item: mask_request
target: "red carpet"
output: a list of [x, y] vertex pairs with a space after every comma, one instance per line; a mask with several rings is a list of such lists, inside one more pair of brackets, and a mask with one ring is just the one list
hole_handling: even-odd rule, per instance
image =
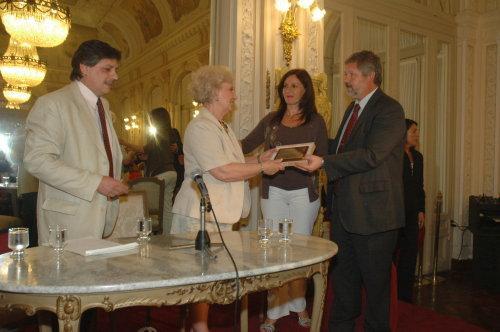
[[[457, 318], [442, 315], [428, 309], [399, 301], [398, 308], [398, 320], [397, 331], [419, 332], [438, 331], [457, 332], [462, 331], [473, 332], [486, 331]], [[98, 321], [98, 331], [112, 331], [114, 322], [114, 331], [136, 331], [141, 327], [145, 326], [146, 318], [146, 309], [129, 308], [120, 310], [111, 314], [99, 310]], [[181, 325], [181, 311], [180, 307], [151, 308], [151, 326], [155, 327], [159, 332], [178, 331]], [[209, 326], [212, 332], [226, 332], [233, 331], [233, 305], [226, 306], [211, 306]], [[249, 332], [258, 331], [260, 310], [265, 299], [265, 293], [257, 293], [249, 296]], [[296, 316], [281, 318], [276, 325], [278, 331], [308, 331], [308, 329], [302, 328], [297, 324]], [[356, 331], [362, 331], [362, 322], [358, 321]], [[323, 324], [322, 331], [328, 331], [327, 327]]]

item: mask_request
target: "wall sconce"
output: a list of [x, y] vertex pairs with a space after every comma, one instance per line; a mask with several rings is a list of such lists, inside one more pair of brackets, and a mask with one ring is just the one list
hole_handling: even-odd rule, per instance
[[325, 10], [320, 8], [315, 0], [275, 0], [275, 8], [284, 15], [283, 16], [279, 29], [280, 30], [283, 43], [283, 55], [287, 67], [289, 67], [292, 57], [292, 47], [294, 42], [300, 34], [300, 33], [296, 24], [295, 15], [297, 8], [297, 6], [309, 11], [310, 17], [313, 22], [320, 21], [324, 16], [326, 12]]
[[127, 130], [128, 131], [132, 129], [138, 129], [139, 127], [139, 126], [136, 121], [137, 119], [136, 115], [131, 115], [130, 119], [127, 117], [123, 119], [123, 120], [125, 124], [124, 126], [126, 131]]

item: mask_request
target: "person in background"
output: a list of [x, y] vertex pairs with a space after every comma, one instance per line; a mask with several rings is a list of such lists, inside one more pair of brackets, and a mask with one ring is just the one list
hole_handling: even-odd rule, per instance
[[171, 145], [174, 140], [174, 135], [172, 130], [169, 112], [163, 106], [152, 110], [149, 115], [150, 123], [156, 130], [155, 134], [148, 136], [147, 143], [142, 147], [131, 144], [120, 140], [121, 144], [134, 151], [139, 154], [144, 154], [145, 164], [144, 177], [155, 177], [165, 182], [164, 206], [163, 215], [163, 234], [169, 234], [170, 232], [172, 205], [172, 201], [177, 175], [174, 166], [174, 162], [175, 156], [172, 152]]
[[184, 166], [184, 157], [183, 146], [180, 134], [176, 128], [172, 128], [173, 134], [173, 140], [171, 144], [171, 150], [174, 155], [174, 167], [177, 173], [177, 177], [174, 192], [174, 198], [179, 190], [181, 185], [184, 178], [185, 171]]
[[122, 157], [118, 140], [112, 124], [108, 102], [102, 97], [111, 91], [114, 82], [118, 79], [117, 70], [121, 56], [121, 52], [100, 40], [90, 40], [82, 43], [75, 52], [71, 61], [72, 71], [70, 75], [71, 83], [63, 88], [47, 94], [37, 99], [26, 120], [26, 138], [24, 158], [24, 165], [27, 171], [40, 180], [37, 205], [38, 233], [39, 244], [47, 245], [49, 238], [49, 225], [59, 225], [67, 228], [68, 239], [74, 239], [88, 237], [100, 239], [112, 233], [118, 214], [118, 196], [128, 192], [128, 187], [120, 181]]
[[[278, 86], [278, 92], [280, 99], [280, 104], [277, 112], [272, 112], [265, 116], [248, 136], [242, 140], [242, 149], [245, 154], [262, 145], [267, 150], [279, 145], [283, 145], [314, 142], [316, 146], [315, 155], [324, 156], [327, 152], [327, 132], [324, 120], [317, 111], [315, 103], [315, 97], [312, 79], [305, 69], [293, 69], [284, 74]], [[311, 235], [320, 205], [316, 175], [293, 167], [287, 167], [284, 172], [280, 172], [273, 175], [262, 175], [262, 197], [261, 202], [263, 217], [272, 219], [277, 226], [279, 219], [288, 218], [293, 220], [293, 233]], [[268, 292], [268, 303], [267, 318], [260, 328], [261, 332], [274, 332], [276, 320], [287, 315], [292, 311], [297, 313], [299, 326], [309, 327], [311, 321], [307, 312], [305, 298], [306, 282], [303, 278], [289, 283]]]
[[127, 181], [142, 177], [143, 175], [144, 168], [146, 157], [144, 153], [138, 153], [131, 149], [127, 148], [122, 145], [123, 149], [122, 150], [122, 154], [124, 155], [123, 162], [123, 173], [127, 173], [128, 176], [126, 178]]
[[397, 259], [398, 285], [398, 299], [409, 303], [413, 303], [413, 291], [415, 280], [415, 270], [418, 251], [418, 238], [419, 230], [424, 227], [425, 217], [425, 196], [423, 176], [423, 155], [415, 149], [419, 144], [419, 133], [418, 124], [414, 121], [410, 119], [406, 119], [406, 141], [404, 145], [403, 176], [405, 211], [406, 226], [400, 230], [398, 245], [399, 252], [396, 255]]
[[[206, 215], [206, 230], [210, 232], [217, 231], [213, 216], [215, 214], [222, 230], [231, 230], [240, 219], [248, 215], [250, 208], [250, 194], [247, 179], [262, 173], [270, 175], [284, 169], [281, 161], [269, 160], [273, 150], [265, 152], [259, 162], [256, 157], [245, 158], [241, 149], [240, 144], [231, 128], [222, 120], [232, 109], [236, 97], [233, 85], [233, 75], [223, 66], [203, 66], [191, 74], [192, 85], [191, 87], [194, 100], [204, 105], [197, 116], [189, 123], [185, 131], [184, 142], [185, 170], [188, 175], [198, 171], [202, 175], [210, 196], [213, 212]], [[191, 219], [174, 218], [171, 231], [173, 234], [199, 230], [200, 204], [201, 197], [196, 185], [190, 176], [186, 176], [176, 197], [173, 208], [174, 213], [191, 217]], [[195, 332], [208, 332], [208, 317], [209, 305], [205, 303], [197, 303], [192, 306], [192, 327]]]
[[332, 280], [334, 292], [334, 301], [330, 317], [329, 331], [353, 331], [355, 320], [361, 313], [361, 290], [363, 286], [366, 291], [365, 330], [389, 331], [390, 283], [393, 253], [397, 242], [399, 228], [404, 227], [404, 205], [402, 175], [404, 138], [405, 132], [404, 110], [399, 103], [384, 93], [380, 88], [382, 81], [382, 69], [380, 58], [371, 51], [361, 51], [353, 54], [344, 62], [344, 82], [347, 92], [354, 100], [347, 108], [335, 139], [331, 142], [329, 154], [323, 158], [313, 155], [305, 157], [310, 163], [297, 165], [305, 170], [314, 171], [323, 166], [330, 181], [333, 181], [332, 240], [338, 245], [339, 250], [332, 264]]
[[11, 174], [12, 170], [11, 164], [10, 163], [7, 159], [5, 152], [0, 150], [0, 174], [4, 175], [6, 176]]

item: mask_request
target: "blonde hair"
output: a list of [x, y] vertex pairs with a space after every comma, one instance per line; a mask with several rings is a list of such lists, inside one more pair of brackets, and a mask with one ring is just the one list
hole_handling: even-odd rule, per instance
[[226, 66], [219, 66], [209, 65], [201, 67], [191, 74], [191, 90], [194, 100], [199, 103], [208, 104], [212, 102], [215, 97], [217, 92], [223, 83], [233, 84], [234, 80], [233, 75]]

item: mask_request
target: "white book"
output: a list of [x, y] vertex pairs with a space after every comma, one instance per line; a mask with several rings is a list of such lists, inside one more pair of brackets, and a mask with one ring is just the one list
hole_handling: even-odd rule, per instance
[[83, 238], [79, 239], [69, 240], [65, 249], [66, 250], [84, 256], [98, 255], [105, 254], [113, 253], [130, 250], [134, 249], [138, 247], [138, 243], [134, 242], [123, 244], [101, 239], [89, 238]]

